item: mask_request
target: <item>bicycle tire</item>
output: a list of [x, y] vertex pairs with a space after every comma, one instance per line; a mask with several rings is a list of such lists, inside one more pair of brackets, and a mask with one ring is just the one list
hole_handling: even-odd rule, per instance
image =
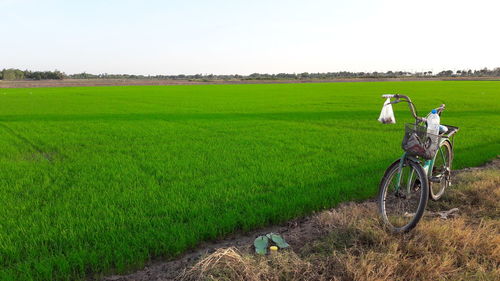
[[[411, 230], [418, 224], [424, 213], [429, 197], [429, 187], [426, 173], [420, 164], [410, 160], [406, 159], [404, 161], [403, 167], [410, 167], [411, 171], [415, 171], [418, 177], [419, 191], [418, 197], [413, 197], [419, 200], [414, 213], [409, 213], [412, 217], [408, 222], [401, 226], [395, 226], [394, 224], [392, 214], [390, 219], [387, 211], [392, 208], [393, 200], [397, 207], [399, 202], [397, 202], [399, 196], [393, 190], [389, 191], [391, 184], [396, 176], [400, 166], [401, 159], [398, 159], [388, 167], [379, 185], [378, 206], [383, 222], [392, 233], [403, 233]], [[411, 173], [409, 181], [409, 188], [417, 190], [417, 179], [413, 182]], [[402, 202], [405, 202], [406, 198], [401, 198]], [[408, 194], [409, 199], [411, 199], [411, 194]], [[401, 215], [406, 217], [406, 213]], [[394, 210], [396, 212], [403, 210]], [[388, 198], [389, 198], [390, 205], [388, 203]], [[390, 193], [389, 197], [387, 196]]]
[[[448, 141], [444, 141], [440, 146], [438, 150], [435, 158], [433, 170], [431, 174], [431, 177], [435, 178], [444, 173], [444, 178], [439, 183], [430, 181], [429, 184], [429, 193], [430, 199], [435, 201], [440, 199], [444, 193], [446, 188], [449, 186], [450, 182], [452, 161], [453, 161], [453, 153], [451, 145]], [[444, 146], [446, 150], [446, 155], [445, 159], [443, 159], [440, 151]], [[435, 187], [438, 187], [438, 190], [435, 190]], [[441, 161], [443, 162], [441, 165]]]

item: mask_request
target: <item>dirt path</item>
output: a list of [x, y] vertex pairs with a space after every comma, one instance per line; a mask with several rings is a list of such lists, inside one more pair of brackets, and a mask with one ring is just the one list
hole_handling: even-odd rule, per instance
[[[245, 234], [236, 234], [223, 240], [201, 244], [197, 249], [188, 252], [178, 259], [171, 261], [161, 261], [152, 263], [140, 271], [127, 275], [116, 275], [107, 277], [102, 280], [126, 281], [137, 280], [178, 280], [182, 278], [188, 280], [207, 279], [215, 278], [220, 267], [232, 269], [222, 275], [227, 280], [241, 279], [250, 280], [282, 280], [273, 278], [277, 275], [294, 274], [292, 279], [311, 280], [331, 280], [341, 276], [339, 280], [391, 280], [395, 276], [383, 278], [376, 271], [376, 265], [370, 265], [367, 273], [362, 271], [367, 262], [354, 253], [363, 252], [369, 256], [372, 252], [376, 254], [385, 247], [391, 248], [382, 241], [367, 245], [363, 241], [377, 238], [365, 238], [363, 231], [368, 229], [367, 233], [379, 232], [378, 236], [384, 236], [389, 242], [392, 238], [380, 228], [378, 221], [375, 201], [368, 201], [363, 203], [345, 203], [333, 209], [317, 213], [310, 216], [290, 221], [284, 225], [265, 228]], [[469, 221], [467, 216], [489, 216], [493, 216], [494, 228], [498, 230], [498, 208], [495, 203], [496, 196], [500, 196], [499, 177], [491, 179], [491, 175], [500, 175], [500, 157], [482, 167], [468, 168], [453, 173], [457, 183], [446, 193], [442, 201], [430, 202], [426, 215], [415, 231], [399, 238], [401, 243], [410, 243], [414, 240], [425, 239], [435, 231], [434, 227], [448, 227], [448, 223], [459, 224], [450, 226], [457, 230], [462, 223]], [[275, 273], [267, 271], [255, 274], [246, 271], [258, 265], [257, 272], [274, 262], [272, 258], [265, 261], [253, 255], [251, 246], [255, 237], [270, 232], [281, 233], [293, 249], [282, 256], [281, 267]], [[416, 268], [416, 274], [410, 278], [415, 280], [431, 278], [433, 270], [425, 270], [419, 276]], [[322, 252], [324, 247], [334, 255], [322, 258], [310, 258], [318, 256], [316, 252]], [[485, 204], [480, 208], [469, 205], [474, 203], [465, 201], [478, 196], [482, 198], [474, 198]], [[338, 268], [330, 269], [335, 276], [329, 274], [327, 269], [317, 268], [325, 266], [324, 258], [327, 264], [338, 264]], [[453, 210], [450, 219], [445, 222], [441, 215], [457, 206], [460, 210]], [[493, 197], [479, 190], [486, 188], [490, 189], [493, 184]], [[487, 239], [495, 243], [500, 242], [500, 235]], [[384, 255], [405, 255], [405, 252], [384, 253]], [[500, 264], [499, 252], [496, 256], [490, 257]], [[361, 246], [356, 243], [350, 244], [351, 239], [359, 239]], [[471, 229], [479, 235], [485, 230], [475, 230]], [[378, 244], [384, 245], [378, 250], [374, 250]], [[493, 274], [500, 273], [497, 269], [492, 269]], [[324, 275], [313, 275], [319, 270]], [[452, 220], [458, 216], [462, 216], [461, 220]], [[345, 256], [342, 261], [337, 260], [339, 256]], [[336, 248], [331, 246], [339, 243], [340, 247]], [[457, 270], [450, 270], [451, 274], [456, 274]], [[282, 265], [293, 264], [291, 268]], [[485, 177], [482, 171], [489, 173]], [[480, 265], [485, 269], [489, 265]], [[479, 278], [484, 281], [490, 278]], [[398, 268], [395, 264], [393, 271]], [[361, 264], [358, 269], [356, 263]], [[398, 246], [404, 248], [405, 244]]]

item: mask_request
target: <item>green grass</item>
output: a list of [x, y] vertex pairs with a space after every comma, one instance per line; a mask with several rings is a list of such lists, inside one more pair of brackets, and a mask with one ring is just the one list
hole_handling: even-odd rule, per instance
[[383, 102], [382, 93], [403, 93], [411, 96], [422, 115], [444, 102], [448, 106], [442, 117], [442, 123], [461, 127], [456, 140], [455, 168], [477, 165], [496, 156], [500, 150], [500, 82], [377, 82], [373, 83], [343, 83], [244, 85], [94, 87], [74, 88], [0, 89], [0, 280], [58, 280], [84, 278], [97, 273], [123, 272], [139, 267], [153, 257], [174, 257], [203, 240], [213, 239], [237, 230], [247, 230], [333, 206], [342, 201], [367, 198], [376, 194], [378, 181], [391, 161], [400, 156], [404, 122], [411, 120], [406, 105], [395, 105], [397, 125], [382, 125], [376, 121]]

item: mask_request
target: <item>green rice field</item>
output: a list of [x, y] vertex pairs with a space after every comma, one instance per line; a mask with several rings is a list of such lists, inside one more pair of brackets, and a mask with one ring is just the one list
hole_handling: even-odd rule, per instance
[[246, 231], [334, 206], [341, 201], [369, 199], [377, 193], [378, 183], [386, 167], [402, 153], [400, 146], [405, 122], [412, 121], [406, 104], [395, 105], [397, 124], [385, 125], [376, 122], [384, 100], [379, 96], [384, 93], [399, 93], [411, 96], [422, 116], [442, 103], [447, 105], [440, 122], [461, 127], [456, 137], [454, 169], [478, 165], [500, 154], [500, 81], [430, 81], [425, 82], [389, 82], [289, 84], [89, 87], [0, 89], [0, 280], [75, 280], [137, 269], [153, 258], [174, 258], [202, 241], [219, 238], [236, 231]]

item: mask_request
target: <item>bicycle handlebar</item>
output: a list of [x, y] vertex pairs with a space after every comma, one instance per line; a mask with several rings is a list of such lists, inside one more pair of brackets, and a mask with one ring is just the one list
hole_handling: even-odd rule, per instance
[[397, 94], [386, 94], [382, 95], [382, 98], [394, 98], [398, 99], [403, 98], [411, 102], [410, 98], [408, 96]]
[[[426, 121], [426, 118], [420, 117], [417, 115], [417, 113], [416, 109], [413, 103], [409, 97], [405, 95], [395, 94], [385, 94], [381, 96], [383, 97], [381, 98], [389, 98], [389, 99], [393, 98], [397, 99], [395, 101], [391, 101], [391, 104], [395, 104], [401, 102], [407, 102], [408, 104], [413, 117], [418, 121], [422, 122]], [[445, 108], [445, 104], [443, 104], [438, 108], [436, 109], [438, 114], [442, 114], [441, 113]]]
[[445, 108], [445, 104], [443, 104], [438, 108], [436, 109], [438, 114], [440, 114]]

